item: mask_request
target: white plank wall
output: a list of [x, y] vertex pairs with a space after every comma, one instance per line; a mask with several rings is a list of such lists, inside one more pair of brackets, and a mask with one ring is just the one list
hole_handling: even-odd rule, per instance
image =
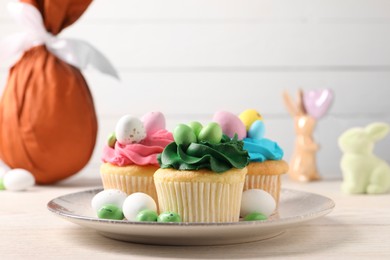
[[[362, 126], [375, 121], [390, 122], [390, 1], [381, 0], [152, 0], [95, 0], [87, 11], [77, 23], [63, 32], [60, 36], [83, 39], [90, 42], [109, 57], [119, 71], [122, 81], [118, 82], [90, 69], [84, 72], [95, 99], [100, 129], [95, 152], [89, 165], [78, 177], [97, 177], [101, 151], [105, 138], [113, 129], [116, 121], [121, 115], [129, 113], [140, 115], [152, 110], [159, 110], [165, 113], [168, 121], [168, 128], [172, 130], [177, 123], [198, 120], [204, 123], [210, 121], [214, 112], [222, 109], [237, 113], [247, 108], [255, 108], [264, 115], [267, 125], [267, 136], [279, 142], [285, 148], [287, 160], [292, 152], [294, 139], [293, 124], [282, 103], [281, 92], [288, 89], [292, 94], [300, 87], [307, 89], [332, 88], [336, 97], [328, 116], [318, 122], [315, 137], [322, 147], [318, 155], [320, 172], [326, 178], [338, 178], [342, 175], [338, 166], [341, 154], [337, 146], [337, 137], [349, 127]], [[0, 37], [4, 37], [19, 29], [7, 15], [5, 6], [8, 1], [0, 0]], [[376, 152], [390, 163], [390, 136], [376, 146]], [[0, 80], [1, 88], [5, 85], [7, 73], [7, 61], [0, 61]]]

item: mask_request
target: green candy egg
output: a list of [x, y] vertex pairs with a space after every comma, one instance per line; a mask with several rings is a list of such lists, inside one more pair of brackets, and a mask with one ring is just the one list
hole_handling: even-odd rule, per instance
[[107, 204], [105, 205], [104, 205], [98, 210], [97, 214], [99, 218], [103, 219], [122, 220], [123, 220], [124, 216], [122, 210], [122, 209], [115, 205], [111, 204]]
[[178, 213], [172, 212], [164, 212], [159, 215], [157, 221], [160, 222], [181, 222], [181, 218]]
[[107, 145], [112, 148], [116, 147], [115, 146], [116, 140], [117, 142], [116, 137], [114, 132], [110, 134], [107, 140]]
[[267, 217], [264, 215], [260, 213], [256, 212], [253, 212], [249, 214], [244, 217], [244, 220], [247, 221], [254, 221], [263, 220], [267, 220]]
[[222, 136], [223, 134], [222, 129], [218, 123], [212, 122], [211, 122], [201, 130], [198, 137], [198, 141], [202, 141], [207, 142], [214, 144], [217, 144], [221, 142]]
[[191, 127], [187, 126], [189, 125], [181, 124], [180, 124], [174, 129], [173, 133], [174, 141], [175, 141], [177, 145], [188, 145], [197, 141], [197, 139], [195, 134]]
[[190, 122], [188, 125], [191, 129], [192, 127], [192, 129], [196, 136], [197, 138], [199, 135], [199, 134], [203, 127], [201, 123], [196, 121], [192, 121], [194, 122]]
[[138, 221], [146, 221], [153, 222], [157, 221], [158, 217], [158, 215], [155, 211], [147, 209], [141, 211], [137, 214], [136, 219]]
[[3, 178], [0, 178], [0, 190], [5, 190], [4, 181], [3, 183]]

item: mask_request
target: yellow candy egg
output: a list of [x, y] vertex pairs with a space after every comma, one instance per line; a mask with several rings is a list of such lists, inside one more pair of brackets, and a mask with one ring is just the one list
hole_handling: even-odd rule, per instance
[[257, 120], [263, 120], [263, 117], [254, 109], [248, 109], [244, 111], [239, 115], [240, 120], [243, 122], [245, 126], [247, 131], [248, 131], [253, 122], [254, 122]]

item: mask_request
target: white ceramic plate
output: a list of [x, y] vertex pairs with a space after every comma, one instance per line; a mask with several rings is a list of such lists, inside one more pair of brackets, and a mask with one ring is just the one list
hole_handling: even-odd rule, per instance
[[168, 245], [216, 245], [241, 243], [261, 240], [277, 236], [289, 228], [322, 216], [330, 212], [334, 207], [334, 203], [330, 198], [315, 194], [292, 190], [282, 190], [278, 213], [273, 215], [267, 221], [243, 221], [231, 223], [170, 223], [136, 222], [101, 219], [97, 218], [90, 205], [94, 195], [101, 191], [101, 189], [95, 189], [61, 196], [52, 200], [48, 204], [48, 209], [55, 214], [81, 226], [93, 229], [104, 236], [114, 239], [138, 243]]

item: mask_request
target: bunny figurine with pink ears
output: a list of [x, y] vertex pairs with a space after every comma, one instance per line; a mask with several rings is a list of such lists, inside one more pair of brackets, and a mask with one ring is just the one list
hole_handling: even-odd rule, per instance
[[362, 193], [375, 194], [387, 193], [390, 189], [390, 166], [383, 160], [374, 155], [373, 151], [375, 142], [376, 142], [384, 138], [389, 132], [390, 126], [385, 123], [373, 123], [364, 128], [353, 128], [346, 131], [339, 137], [338, 144], [344, 154], [343, 155], [341, 161], [341, 168], [344, 180], [342, 187], [343, 192], [350, 194], [358, 194]]
[[319, 180], [320, 176], [317, 169], [316, 158], [316, 154], [319, 149], [319, 145], [314, 141], [313, 134], [317, 120], [327, 112], [333, 99], [333, 93], [328, 89], [321, 90], [304, 92], [300, 89], [295, 103], [287, 92], [283, 93], [284, 102], [289, 112], [294, 119], [294, 125], [296, 134], [295, 147], [290, 163], [289, 177], [294, 180], [304, 182]]

